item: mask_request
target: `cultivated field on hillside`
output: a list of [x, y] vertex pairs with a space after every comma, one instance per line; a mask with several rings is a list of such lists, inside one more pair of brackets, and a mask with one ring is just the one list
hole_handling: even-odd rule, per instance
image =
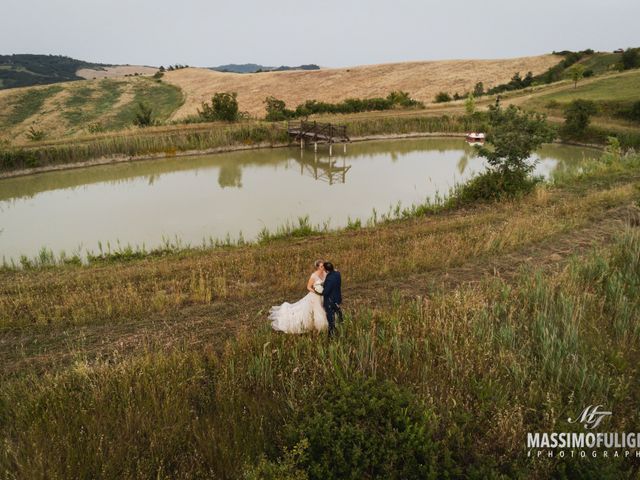
[[176, 110], [183, 100], [182, 94], [179, 88], [163, 82], [157, 82], [147, 77], [134, 77], [132, 78], [107, 78], [96, 80], [69, 82], [40, 87], [29, 87], [0, 91], [0, 139], [5, 138], [16, 144], [29, 143], [26, 136], [31, 127], [45, 132], [45, 140], [52, 140], [66, 135], [96, 133], [103, 131], [118, 130], [132, 126], [138, 102], [143, 101], [153, 106], [155, 120], [163, 122]]
[[291, 107], [310, 99], [331, 102], [336, 102], [349, 98], [385, 96], [392, 90], [408, 91], [416, 100], [431, 102], [439, 91], [457, 92], [462, 93], [472, 90], [476, 82], [483, 81], [485, 88], [509, 81], [515, 72], [540, 74], [559, 62], [561, 57], [553, 55], [540, 56], [495, 60], [457, 60], [397, 63], [311, 71], [270, 72], [251, 74], [220, 73], [204, 69], [191, 68], [167, 73], [165, 77], [167, 81], [179, 87], [185, 92], [186, 100], [182, 107], [175, 112], [172, 118], [176, 119], [195, 114], [203, 101], [208, 101], [215, 92], [234, 91], [238, 93], [240, 109], [256, 117], [263, 117], [265, 113], [263, 100], [271, 95], [283, 100]]

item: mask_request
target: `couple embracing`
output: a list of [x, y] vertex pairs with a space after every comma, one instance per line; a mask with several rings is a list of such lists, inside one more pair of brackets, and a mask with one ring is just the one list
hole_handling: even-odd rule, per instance
[[335, 332], [335, 319], [342, 321], [343, 317], [340, 306], [342, 302], [341, 289], [341, 278], [340, 273], [336, 271], [332, 263], [317, 259], [315, 263], [315, 270], [311, 275], [307, 284], [308, 294], [297, 302], [292, 304], [286, 302], [281, 305], [272, 307], [268, 317], [274, 330], [290, 333], [301, 333], [309, 331], [328, 331], [329, 336], [333, 336]]

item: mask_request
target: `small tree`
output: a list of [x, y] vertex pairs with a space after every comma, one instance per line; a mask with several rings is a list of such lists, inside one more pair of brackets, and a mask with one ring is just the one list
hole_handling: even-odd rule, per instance
[[135, 113], [134, 124], [139, 127], [146, 127], [152, 125], [153, 122], [152, 117], [152, 108], [147, 104], [143, 102], [139, 102]]
[[475, 100], [473, 93], [467, 97], [467, 98], [465, 102], [465, 110], [467, 115], [471, 116], [475, 113], [476, 109]]
[[622, 53], [621, 60], [621, 66], [623, 70], [627, 70], [631, 69], [636, 68], [640, 65], [640, 57], [637, 49], [633, 49], [629, 48]]
[[489, 106], [489, 127], [487, 141], [494, 147], [490, 149], [484, 146], [478, 147], [479, 155], [486, 158], [492, 169], [503, 173], [520, 172], [528, 174], [533, 170], [534, 166], [529, 160], [532, 153], [544, 143], [553, 141], [556, 131], [548, 124], [544, 115], [537, 113], [527, 112], [512, 105], [503, 110], [500, 106]]
[[477, 82], [474, 87], [473, 94], [475, 97], [479, 97], [485, 94], [483, 82]]
[[216, 93], [212, 98], [211, 104], [204, 102], [202, 104], [202, 110], [198, 110], [198, 115], [206, 121], [221, 121], [234, 122], [239, 119], [239, 111], [237, 99], [237, 93], [221, 92], [223, 93]]
[[561, 132], [565, 138], [579, 138], [584, 135], [584, 133], [590, 122], [590, 117], [598, 111], [595, 103], [591, 101], [582, 99], [576, 99], [569, 104], [565, 110], [565, 122]]
[[574, 88], [577, 88], [577, 84], [579, 80], [583, 78], [585, 70], [585, 69], [584, 65], [576, 63], [577, 64], [572, 65], [568, 70], [568, 72], [571, 78], [574, 83]]

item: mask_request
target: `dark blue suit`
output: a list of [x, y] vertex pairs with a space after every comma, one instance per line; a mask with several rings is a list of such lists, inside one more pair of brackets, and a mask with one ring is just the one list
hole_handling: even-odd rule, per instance
[[328, 273], [324, 281], [323, 300], [323, 306], [326, 311], [329, 329], [329, 335], [333, 335], [335, 332], [335, 315], [337, 314], [340, 321], [342, 321], [342, 313], [340, 309], [340, 304], [342, 303], [341, 288], [341, 276], [339, 272], [335, 271]]

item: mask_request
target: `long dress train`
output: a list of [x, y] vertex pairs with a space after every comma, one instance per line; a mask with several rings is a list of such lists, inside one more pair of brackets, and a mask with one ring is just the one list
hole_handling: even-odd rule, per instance
[[[322, 296], [313, 292], [309, 292], [306, 296], [294, 303], [290, 303], [286, 302], [278, 306], [271, 307], [268, 317], [274, 330], [288, 333], [297, 334], [315, 330], [318, 331], [323, 331], [328, 328], [328, 324], [326, 314], [322, 304]], [[314, 280], [314, 286], [322, 285], [322, 279], [315, 273], [311, 275]]]

